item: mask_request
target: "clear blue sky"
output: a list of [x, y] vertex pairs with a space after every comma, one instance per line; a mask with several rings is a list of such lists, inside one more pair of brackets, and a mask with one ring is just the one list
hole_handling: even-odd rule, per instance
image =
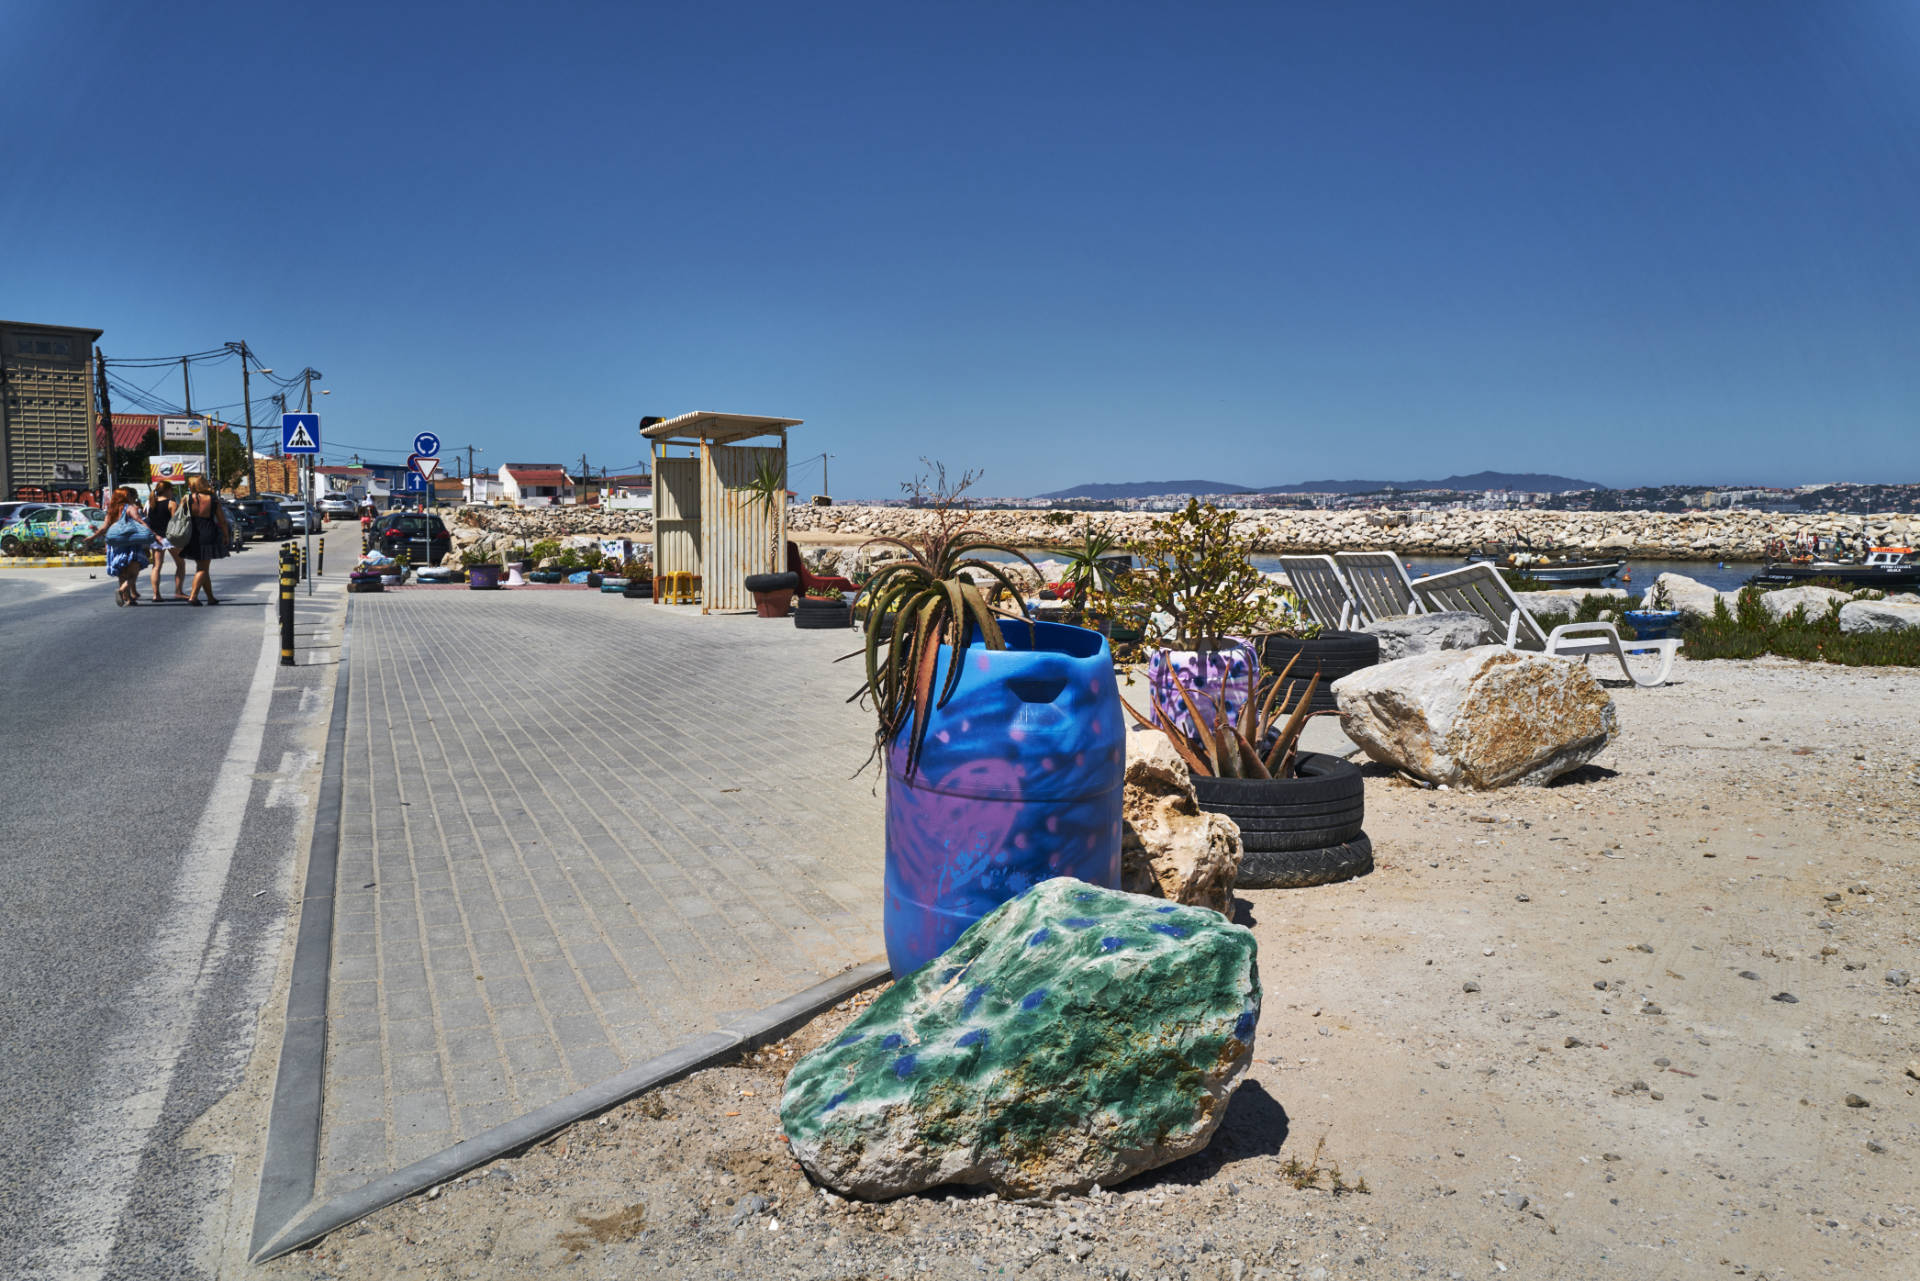
[[[1410, 478], [1489, 468], [1550, 471], [1608, 483], [1920, 478], [1920, 6], [1903, 0], [1366, 4], [142, 4], [0, 2], [0, 317], [100, 327], [109, 356], [168, 355], [244, 338], [278, 371], [324, 370], [330, 456], [369, 446], [395, 459], [420, 427], [506, 460], [638, 461], [637, 418], [703, 408], [801, 417], [793, 458], [831, 449], [837, 495], [891, 496], [922, 454], [984, 470], [983, 493], [1024, 494], [1084, 482], [1201, 476], [1257, 485], [1327, 477]], [[196, 404], [240, 399], [232, 363], [197, 375]]]

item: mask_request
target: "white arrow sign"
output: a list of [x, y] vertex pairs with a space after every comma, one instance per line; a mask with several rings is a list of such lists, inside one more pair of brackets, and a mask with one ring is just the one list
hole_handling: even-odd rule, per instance
[[424, 480], [432, 482], [441, 461], [436, 457], [416, 457], [412, 462], [413, 469], [421, 475]]

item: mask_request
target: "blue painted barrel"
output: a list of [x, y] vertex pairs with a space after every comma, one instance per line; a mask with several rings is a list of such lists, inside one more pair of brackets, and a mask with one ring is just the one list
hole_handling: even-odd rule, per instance
[[[989, 652], [975, 635], [958, 686], [945, 706], [934, 711], [914, 777], [904, 778], [911, 717], [888, 754], [884, 932], [893, 975], [902, 977], [946, 950], [969, 925], [1034, 884], [1064, 874], [1106, 887], [1119, 889], [1125, 728], [1108, 644], [1098, 632], [1060, 624], [1007, 622], [1002, 629], [1009, 648]], [[939, 689], [949, 667], [952, 649], [942, 647], [934, 688]]]

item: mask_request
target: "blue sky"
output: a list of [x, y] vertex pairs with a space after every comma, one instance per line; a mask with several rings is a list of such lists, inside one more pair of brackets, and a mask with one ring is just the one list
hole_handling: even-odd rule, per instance
[[[1026, 494], [1082, 482], [1197, 476], [1255, 484], [1349, 477], [1400, 479], [1490, 468], [1553, 472], [1605, 482], [1920, 480], [1920, 7], [1898, 0], [1762, 3], [784, 4], [141, 5], [0, 0], [0, 106], [6, 121], [0, 204], [0, 316], [103, 328], [110, 357], [179, 354], [245, 338], [277, 371], [324, 370], [327, 452], [396, 459], [422, 427], [502, 460], [638, 461], [637, 418], [700, 408], [798, 416], [793, 459], [831, 450], [837, 495], [891, 496], [923, 455], [984, 470], [982, 493]], [[240, 399], [233, 363], [196, 372], [197, 405]], [[796, 489], [818, 488], [818, 463], [795, 469]]]

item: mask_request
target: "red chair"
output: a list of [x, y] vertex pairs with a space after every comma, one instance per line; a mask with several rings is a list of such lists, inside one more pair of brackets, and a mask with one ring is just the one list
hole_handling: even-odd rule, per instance
[[788, 571], [799, 576], [802, 595], [817, 589], [845, 592], [854, 592], [859, 589], [850, 579], [837, 576], [820, 576], [810, 571], [796, 543], [789, 540], [786, 545]]

